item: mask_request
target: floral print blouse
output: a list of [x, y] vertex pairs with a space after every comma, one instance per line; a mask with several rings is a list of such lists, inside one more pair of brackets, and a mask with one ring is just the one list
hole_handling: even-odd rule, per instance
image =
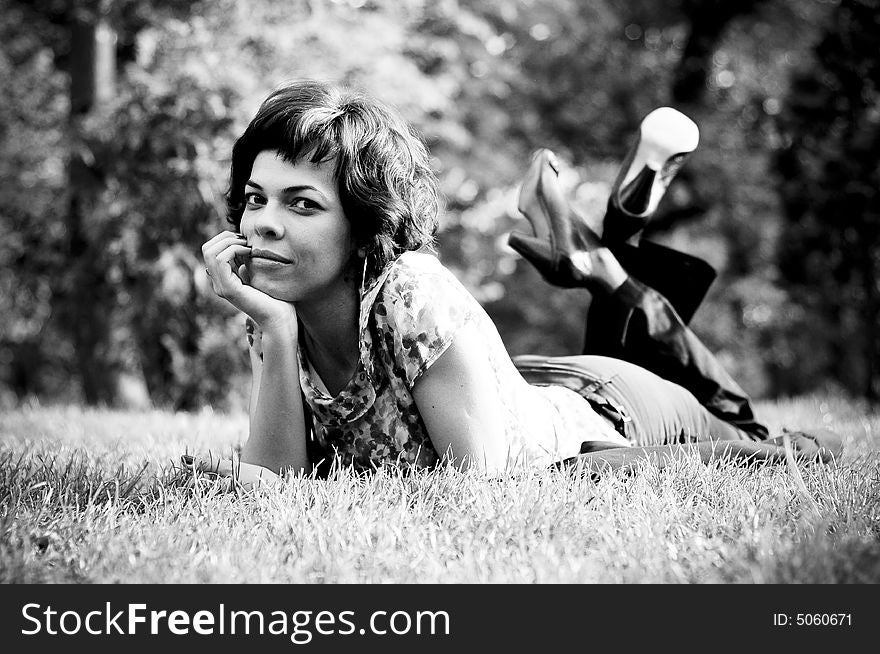
[[495, 374], [498, 396], [503, 398], [503, 409], [511, 459], [523, 459], [543, 465], [577, 454], [583, 440], [608, 440], [628, 444], [579, 394], [561, 387], [530, 387], [516, 370], [491, 319], [473, 297], [433, 255], [410, 251], [395, 259], [362, 293], [359, 321], [359, 362], [351, 381], [334, 397], [329, 396], [310, 368], [304, 351], [298, 350], [301, 388], [313, 418], [314, 438], [324, 456], [335, 463], [363, 470], [373, 470], [384, 466], [411, 467], [432, 467], [440, 461], [440, 455], [432, 444], [412, 394], [413, 386], [452, 343], [464, 324], [474, 322]]

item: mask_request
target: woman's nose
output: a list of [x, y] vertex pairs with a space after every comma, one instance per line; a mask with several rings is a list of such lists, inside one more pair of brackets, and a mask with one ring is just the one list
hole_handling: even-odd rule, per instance
[[284, 233], [284, 228], [280, 213], [282, 209], [274, 203], [270, 202], [266, 206], [255, 213], [252, 226], [255, 234], [263, 238], [270, 239], [279, 239], [283, 237]]

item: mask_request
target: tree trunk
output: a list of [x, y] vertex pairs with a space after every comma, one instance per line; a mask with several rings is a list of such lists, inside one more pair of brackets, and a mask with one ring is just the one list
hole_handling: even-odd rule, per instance
[[99, 229], [90, 228], [89, 224], [103, 188], [102, 175], [84, 133], [84, 121], [103, 107], [114, 95], [115, 57], [115, 40], [111, 28], [102, 18], [94, 16], [77, 16], [71, 25], [70, 84], [70, 151], [68, 163], [68, 187], [67, 244], [70, 266], [63, 286], [61, 314], [72, 334], [76, 351], [75, 358], [84, 398], [88, 404], [113, 404], [117, 396], [117, 372], [110, 343], [113, 302], [113, 291], [101, 262]]
[[676, 105], [697, 104], [701, 101], [705, 91], [712, 58], [725, 28], [737, 16], [751, 13], [762, 0], [739, 0], [735, 2], [728, 0], [690, 0], [684, 4], [686, 14], [690, 17], [691, 29], [672, 86], [672, 97]]

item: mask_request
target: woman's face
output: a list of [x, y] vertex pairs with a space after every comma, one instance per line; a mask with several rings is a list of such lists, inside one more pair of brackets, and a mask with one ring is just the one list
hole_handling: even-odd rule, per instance
[[334, 174], [333, 162], [312, 163], [306, 159], [291, 163], [280, 158], [276, 152], [265, 151], [256, 156], [245, 192], [246, 205], [241, 219], [241, 230], [252, 249], [252, 256], [248, 264], [251, 286], [275, 298], [290, 302], [299, 302], [333, 298], [352, 285], [352, 275], [347, 275], [354, 247], [349, 223], [344, 214]]

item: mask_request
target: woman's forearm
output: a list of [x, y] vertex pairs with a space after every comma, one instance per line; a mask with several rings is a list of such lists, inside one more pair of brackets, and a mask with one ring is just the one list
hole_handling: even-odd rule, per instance
[[296, 354], [297, 346], [296, 323], [263, 330], [261, 342], [262, 360], [252, 349], [251, 360], [254, 377], [250, 409], [250, 436], [242, 451], [242, 461], [263, 466], [277, 472], [290, 468], [295, 472], [310, 472], [306, 446], [306, 430], [299, 381], [299, 372]]
[[730, 459], [740, 463], [746, 463], [754, 461], [770, 461], [779, 462], [784, 455], [778, 447], [751, 441], [732, 441], [708, 440], [691, 443], [643, 447], [631, 449], [642, 457], [656, 462], [661, 469], [667, 463], [688, 458], [696, 454], [704, 464], [719, 459]]
[[610, 449], [582, 455], [577, 459], [590, 470], [598, 472], [605, 468], [617, 469], [624, 468], [631, 468], [642, 462], [648, 462], [661, 469], [673, 462], [691, 458], [696, 454], [704, 464], [719, 459], [729, 459], [741, 464], [761, 461], [780, 462], [784, 460], [784, 453], [780, 447], [764, 443], [748, 441], [702, 441], [695, 443]]

